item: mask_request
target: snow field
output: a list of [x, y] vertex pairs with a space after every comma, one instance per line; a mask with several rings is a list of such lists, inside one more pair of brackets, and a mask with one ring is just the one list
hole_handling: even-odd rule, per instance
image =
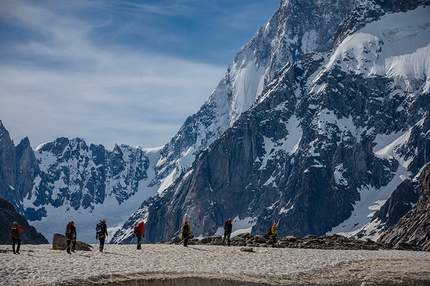
[[[186, 277], [198, 277], [215, 279], [244, 281], [274, 285], [294, 285], [299, 282], [320, 283], [347, 281], [363, 282], [370, 281], [389, 281], [403, 279], [407, 281], [430, 281], [430, 252], [394, 251], [357, 251], [263, 248], [253, 248], [254, 252], [242, 252], [239, 247], [207, 246], [190, 246], [186, 248], [181, 245], [163, 245], [159, 244], [143, 245], [142, 250], [138, 251], [135, 245], [115, 245], [107, 244], [104, 254], [97, 251], [88, 252], [78, 251], [69, 255], [64, 251], [52, 250], [52, 245], [24, 245], [20, 255], [13, 255], [9, 245], [0, 245], [0, 285], [95, 285], [94, 283], [107, 283], [111, 282], [155, 279], [162, 280], [169, 276], [178, 279]], [[226, 282], [218, 285], [230, 285]]]

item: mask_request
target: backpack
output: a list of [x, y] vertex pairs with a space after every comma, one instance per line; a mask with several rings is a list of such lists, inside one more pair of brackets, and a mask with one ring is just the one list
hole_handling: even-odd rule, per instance
[[66, 233], [67, 235], [71, 234], [71, 225], [73, 225], [69, 222], [66, 227]]
[[102, 231], [102, 224], [100, 223], [99, 222], [96, 226], [96, 232], [98, 233]]
[[13, 227], [11, 230], [12, 234], [12, 237], [16, 239], [20, 238], [19, 237], [19, 232], [17, 227]]
[[190, 231], [189, 225], [184, 225], [182, 231], [183, 234], [188, 235]]
[[228, 230], [228, 221], [229, 220], [225, 221], [224, 226], [224, 230]]
[[267, 234], [272, 235], [272, 227], [269, 227]]
[[135, 236], [140, 235], [139, 225], [135, 225], [134, 228], [134, 235], [137, 235]]

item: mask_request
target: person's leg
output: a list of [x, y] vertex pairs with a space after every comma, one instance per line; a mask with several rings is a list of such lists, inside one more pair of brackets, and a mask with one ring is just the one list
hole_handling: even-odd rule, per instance
[[137, 236], [137, 249], [141, 249], [141, 236], [139, 236], [141, 235]]
[[71, 245], [71, 239], [67, 238], [66, 245], [68, 246], [66, 247], [67, 253], [71, 254], [69, 253], [71, 253], [70, 249]]
[[76, 237], [74, 237], [72, 241], [72, 252], [75, 252], [76, 244]]
[[227, 243], [229, 247], [230, 245], [230, 238], [231, 234], [228, 234], [227, 237]]
[[15, 248], [16, 240], [15, 238], [12, 238], [12, 244], [13, 254], [16, 254]]
[[184, 246], [187, 247], [188, 240], [188, 236], [186, 236], [184, 240]]
[[19, 254], [20, 247], [21, 241], [19, 237], [17, 240], [17, 244], [16, 253]]
[[105, 238], [104, 237], [100, 237], [100, 251], [103, 252]]

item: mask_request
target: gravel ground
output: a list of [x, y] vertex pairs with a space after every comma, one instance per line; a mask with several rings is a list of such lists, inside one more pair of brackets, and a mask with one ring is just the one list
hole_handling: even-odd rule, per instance
[[52, 245], [24, 245], [20, 255], [11, 254], [11, 246], [0, 245], [0, 285], [152, 285], [156, 286], [175, 285], [430, 285], [430, 252], [383, 250], [374, 251], [354, 250], [328, 250], [269, 248], [253, 248], [253, 252], [243, 252], [240, 247], [210, 246], [194, 245], [187, 248], [180, 245], [143, 245], [142, 250], [136, 250], [134, 245], [113, 245], [107, 244], [104, 253], [78, 251], [69, 255], [64, 251], [52, 250]]

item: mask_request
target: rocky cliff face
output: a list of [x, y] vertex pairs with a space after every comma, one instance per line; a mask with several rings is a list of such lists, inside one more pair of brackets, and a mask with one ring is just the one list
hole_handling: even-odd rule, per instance
[[164, 148], [161, 152], [161, 156], [156, 168], [156, 176], [152, 184], [159, 184], [168, 177], [176, 178], [190, 167], [196, 156], [200, 151], [206, 148], [234, 124], [241, 114], [250, 108], [267, 85], [274, 79], [285, 64], [299, 60], [305, 53], [329, 50], [338, 26], [349, 14], [359, 1], [353, 0], [318, 1], [310, 0], [281, 1], [280, 7], [266, 25], [261, 27], [250, 41], [237, 54], [229, 66], [225, 75], [208, 99], [197, 113], [188, 118], [178, 132]]
[[430, 175], [430, 165], [427, 165], [422, 171], [419, 177], [419, 190], [420, 192], [418, 201], [411, 211], [410, 211], [395, 224], [382, 234], [378, 241], [382, 243], [395, 245], [403, 243], [411, 244], [418, 248], [426, 251], [430, 251]]
[[28, 138], [24, 138], [16, 147], [10, 137], [9, 133], [0, 121], [0, 197], [3, 198], [12, 203], [19, 212], [23, 212], [23, 206], [22, 202], [24, 197], [31, 191], [33, 185], [33, 181], [39, 171], [34, 152], [30, 145]]
[[0, 244], [11, 244], [11, 240], [9, 234], [10, 228], [15, 221], [24, 228], [24, 232], [21, 235], [21, 241], [26, 244], [47, 244], [48, 240], [32, 226], [30, 226], [27, 220], [23, 216], [16, 212], [14, 207], [7, 201], [0, 198]]
[[[342, 25], [339, 30], [348, 31], [331, 52], [306, 54], [299, 62], [287, 64], [261, 95], [251, 109], [245, 112], [215, 141], [198, 155], [191, 168], [178, 179], [163, 195], [142, 204], [141, 208], [125, 225], [132, 225], [133, 219], [146, 219], [149, 240], [168, 240], [176, 234], [183, 219], [188, 219], [194, 228], [195, 235], [213, 235], [227, 217], [233, 217], [238, 221], [247, 220], [254, 234], [266, 232], [268, 226], [277, 221], [280, 235], [322, 235], [328, 233], [341, 233], [351, 237], [376, 238], [393, 222], [394, 216], [374, 215], [379, 210], [402, 217], [416, 201], [414, 184], [402, 183], [406, 179], [412, 180], [424, 164], [429, 161], [430, 99], [429, 74], [422, 62], [428, 60], [428, 47], [418, 39], [429, 37], [427, 8], [415, 2], [404, 22], [404, 13], [394, 13], [400, 1], [392, 1], [394, 5], [381, 6], [371, 2], [354, 12], [351, 17], [363, 16], [366, 20], [346, 29]], [[113, 240], [119, 242], [128, 238], [130, 234], [125, 226]], [[411, 45], [409, 52], [395, 54], [398, 47], [406, 45]], [[390, 207], [380, 209], [390, 198], [396, 188]], [[403, 208], [393, 207], [393, 201], [402, 202]], [[413, 65], [419, 72], [410, 72]]]

